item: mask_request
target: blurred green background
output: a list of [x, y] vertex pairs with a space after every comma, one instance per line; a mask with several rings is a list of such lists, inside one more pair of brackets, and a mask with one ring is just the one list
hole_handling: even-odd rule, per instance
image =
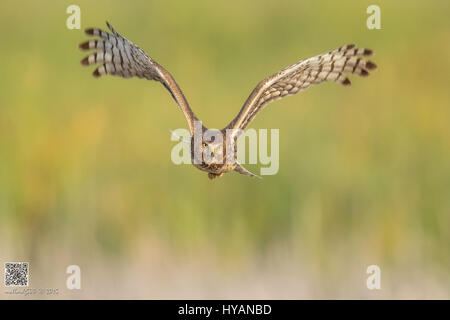
[[[450, 298], [450, 85], [450, 5], [449, 1], [183, 1], [1, 1], [0, 5], [1, 60], [0, 97], [0, 261], [30, 261], [30, 288], [60, 288], [59, 298]], [[81, 68], [79, 61], [85, 56], [76, 46], [87, 38], [82, 31], [66, 29], [66, 7], [75, 3], [81, 7], [81, 27], [105, 27], [105, 19], [172, 73], [198, 116], [209, 127], [222, 128], [234, 116], [258, 81], [297, 61], [351, 43], [374, 49], [378, 69], [367, 79], [353, 77], [350, 89], [329, 82], [270, 105], [251, 123], [253, 128], [280, 128], [280, 173], [258, 180], [231, 173], [213, 181], [192, 166], [172, 164], [169, 129], [187, 128], [184, 117], [160, 83], [112, 77], [92, 78], [93, 68]], [[78, 264], [82, 271], [82, 291], [69, 291], [65, 287], [67, 265]], [[366, 289], [366, 268], [374, 263], [382, 268], [381, 290]], [[366, 29], [366, 9], [371, 3], [381, 6], [381, 30]], [[9, 298], [2, 284], [1, 298]], [[248, 168], [258, 172], [258, 165]]]

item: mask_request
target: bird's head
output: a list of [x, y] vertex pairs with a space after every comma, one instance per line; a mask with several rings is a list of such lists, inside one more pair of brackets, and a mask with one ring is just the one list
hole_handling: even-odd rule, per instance
[[203, 135], [199, 136], [194, 134], [191, 138], [191, 153], [192, 159], [194, 164], [200, 164], [204, 167], [209, 167], [212, 165], [218, 165], [224, 163], [224, 153], [223, 136], [220, 130], [205, 130]]
[[202, 140], [201, 149], [203, 162], [209, 165], [214, 164], [222, 164], [223, 162], [223, 142], [221, 141], [216, 141], [221, 139], [216, 139], [213, 135], [210, 139], [207, 138]]

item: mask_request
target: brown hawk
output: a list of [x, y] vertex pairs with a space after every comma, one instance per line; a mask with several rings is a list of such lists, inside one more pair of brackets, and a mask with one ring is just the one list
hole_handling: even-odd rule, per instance
[[[150, 57], [136, 45], [122, 36], [107, 22], [110, 33], [97, 28], [91, 28], [84, 30], [87, 35], [99, 37], [98, 39], [90, 40], [79, 45], [79, 49], [96, 51], [85, 58], [81, 61], [82, 65], [100, 64], [93, 73], [94, 78], [109, 74], [125, 78], [136, 77], [159, 81], [169, 92], [182, 111], [187, 120], [191, 136], [191, 157], [193, 165], [202, 170], [208, 172], [209, 178], [213, 179], [233, 170], [248, 176], [255, 176], [236, 161], [236, 139], [262, 109], [271, 102], [302, 91], [314, 84], [318, 84], [327, 81], [333, 81], [346, 86], [352, 84], [345, 74], [356, 74], [363, 77], [369, 75], [369, 70], [376, 70], [376, 65], [364, 57], [372, 55], [372, 51], [368, 49], [358, 48], [354, 45], [346, 45], [331, 51], [296, 63], [261, 81], [252, 92], [235, 118], [220, 132], [223, 139], [205, 138], [204, 134], [207, 130], [194, 114], [180, 88], [169, 72]], [[231, 131], [230, 138], [227, 139], [227, 133]]]

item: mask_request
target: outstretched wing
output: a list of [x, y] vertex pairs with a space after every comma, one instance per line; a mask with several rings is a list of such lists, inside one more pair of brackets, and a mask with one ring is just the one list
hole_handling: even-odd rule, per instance
[[116, 32], [108, 22], [106, 23], [112, 34], [97, 28], [91, 28], [84, 30], [87, 35], [99, 37], [101, 39], [89, 40], [79, 45], [80, 50], [96, 50], [96, 52], [89, 55], [81, 61], [82, 65], [101, 64], [93, 73], [93, 77], [98, 77], [108, 74], [125, 78], [135, 77], [144, 78], [161, 82], [170, 93], [175, 101], [183, 112], [187, 120], [192, 135], [194, 131], [194, 120], [197, 120], [181, 90], [178, 85], [169, 72], [151, 58], [141, 49], [136, 45]]
[[236, 117], [225, 129], [240, 129], [244, 130], [257, 114], [262, 109], [271, 102], [304, 90], [314, 84], [320, 83], [324, 81], [334, 81], [346, 85], [351, 85], [350, 81], [345, 74], [350, 73], [365, 76], [369, 74], [368, 70], [372, 70], [377, 67], [374, 63], [363, 58], [372, 54], [372, 50], [366, 49], [356, 48], [355, 45], [346, 45], [330, 52], [310, 58], [306, 60], [302, 60], [284, 69], [270, 77], [260, 82], [247, 99], [239, 113]]

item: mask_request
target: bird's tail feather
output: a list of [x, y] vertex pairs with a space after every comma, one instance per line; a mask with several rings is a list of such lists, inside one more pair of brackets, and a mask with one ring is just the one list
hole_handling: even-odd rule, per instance
[[261, 179], [263, 178], [257, 175], [252, 173], [245, 168], [239, 163], [237, 163], [237, 165], [234, 170], [235, 171], [241, 174], [251, 177], [255, 177]]

